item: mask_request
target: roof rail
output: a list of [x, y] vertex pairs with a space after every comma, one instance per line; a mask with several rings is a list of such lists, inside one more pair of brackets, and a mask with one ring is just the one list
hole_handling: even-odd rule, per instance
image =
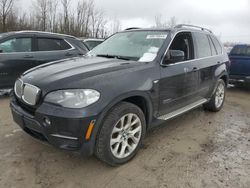
[[125, 29], [125, 31], [127, 31], [137, 29], [141, 29], [138, 27], [133, 27]]
[[193, 25], [185, 24], [180, 24], [178, 25], [177, 25], [173, 28], [178, 28], [189, 27], [199, 29], [203, 31], [207, 31], [211, 33], [214, 33], [212, 31], [206, 28], [201, 27]]
[[61, 36], [67, 37], [76, 38], [75, 36], [65, 34], [57, 33], [43, 31], [29, 30], [22, 30], [20, 31], [12, 31], [15, 33], [38, 33], [49, 34]]

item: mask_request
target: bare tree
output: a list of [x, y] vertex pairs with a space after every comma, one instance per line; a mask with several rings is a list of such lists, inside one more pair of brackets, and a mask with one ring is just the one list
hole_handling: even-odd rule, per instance
[[48, 14], [48, 7], [49, 9], [48, 3], [49, 5], [49, 0], [36, 0], [33, 5], [35, 9], [35, 14], [34, 12], [36, 20], [35, 28], [36, 28], [40, 30], [45, 31], [47, 30]]
[[48, 19], [49, 17], [48, 26], [48, 30], [52, 32], [57, 32], [58, 28], [57, 19], [57, 14], [58, 0], [52, 0], [48, 1]]
[[63, 8], [63, 26], [62, 24], [61, 28], [65, 33], [69, 33], [70, 31], [69, 15], [69, 4], [70, 6], [69, 2], [71, 1], [67, 0], [61, 0], [61, 1]]
[[[29, 12], [28, 14], [24, 12], [19, 12], [13, 5], [16, 0], [0, 0], [0, 32], [14, 30], [21, 30], [25, 29], [46, 31], [62, 33], [78, 36], [89, 37], [102, 37], [107, 36], [107, 30], [106, 26], [107, 22], [104, 12], [101, 10], [96, 8], [95, 5], [94, 0], [77, 0], [78, 2], [76, 9], [73, 9], [70, 5], [71, 0], [33, 0], [32, 9], [33, 11]], [[121, 27], [120, 23], [117, 19], [112, 26], [114, 32], [119, 31]]]
[[1, 29], [3, 32], [7, 31], [6, 25], [7, 23], [7, 18], [11, 12], [12, 8], [13, 8], [14, 2], [13, 0], [0, 0], [0, 13], [1, 19], [0, 17], [1, 23]]
[[177, 21], [175, 17], [171, 17], [167, 22], [167, 20], [163, 21], [162, 19], [162, 15], [158, 15], [156, 16], [155, 17], [155, 27], [160, 28], [167, 28], [165, 27], [171, 28], [175, 27], [177, 23]]
[[111, 24], [111, 33], [116, 33], [120, 31], [121, 29], [121, 24], [119, 20], [118, 19], [114, 19]]
[[87, 6], [87, 2], [84, 0], [79, 0], [78, 3], [77, 9], [76, 24], [75, 28], [77, 32], [77, 35], [80, 36], [86, 36], [87, 33], [85, 33], [86, 22], [87, 16], [87, 11], [88, 7]]
[[175, 16], [173, 17], [171, 17], [168, 22], [168, 27], [173, 28], [177, 25], [177, 20]]
[[162, 15], [160, 14], [156, 16], [155, 17], [155, 27], [159, 28], [163, 28], [167, 27], [167, 25], [166, 21], [163, 21], [162, 19]]
[[85, 31], [87, 37], [88, 35], [89, 25], [91, 14], [93, 14], [94, 4], [94, 0], [89, 0], [87, 3], [87, 13], [86, 18]]
[[94, 9], [92, 12], [91, 17], [92, 33], [92, 37], [98, 38], [100, 32], [103, 28], [107, 22], [104, 18], [104, 12], [100, 10]]

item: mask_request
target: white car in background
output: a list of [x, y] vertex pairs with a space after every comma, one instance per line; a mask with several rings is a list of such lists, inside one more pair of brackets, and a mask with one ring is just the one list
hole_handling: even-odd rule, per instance
[[105, 39], [90, 38], [85, 39], [81, 38], [80, 38], [85, 45], [89, 50], [91, 50], [95, 47], [102, 43]]

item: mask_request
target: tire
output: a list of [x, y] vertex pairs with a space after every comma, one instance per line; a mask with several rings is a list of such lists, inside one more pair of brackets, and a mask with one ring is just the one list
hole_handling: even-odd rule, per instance
[[139, 149], [142, 143], [142, 141], [145, 136], [146, 128], [146, 124], [145, 117], [141, 109], [137, 106], [131, 103], [125, 102], [121, 102], [112, 108], [104, 119], [102, 127], [97, 136], [96, 144], [95, 149], [95, 156], [102, 161], [112, 166], [117, 166], [128, 162], [135, 156]]
[[[226, 89], [226, 85], [224, 81], [225, 80], [219, 79], [216, 85], [216, 89], [212, 97], [209, 102], [203, 105], [204, 109], [209, 111], [216, 112], [220, 111], [221, 110], [223, 106], [225, 101]], [[222, 90], [224, 91], [221, 91]]]

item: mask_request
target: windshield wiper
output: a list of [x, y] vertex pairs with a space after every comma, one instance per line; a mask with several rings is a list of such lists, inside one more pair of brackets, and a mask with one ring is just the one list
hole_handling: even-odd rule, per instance
[[102, 54], [98, 54], [95, 56], [100, 57], [112, 58], [126, 60], [132, 60], [128, 57], [116, 55]]

